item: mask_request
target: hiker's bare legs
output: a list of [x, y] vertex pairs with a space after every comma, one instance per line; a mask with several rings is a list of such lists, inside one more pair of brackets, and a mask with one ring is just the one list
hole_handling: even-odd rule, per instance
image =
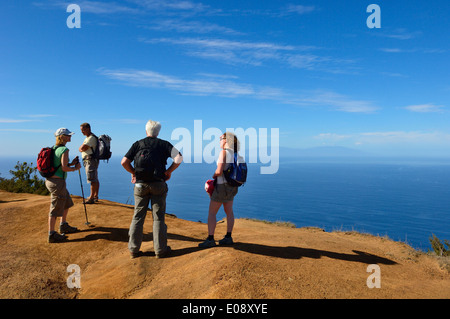
[[233, 205], [233, 201], [228, 201], [230, 202], [224, 202], [223, 204], [224, 208], [227, 218], [227, 232], [230, 233], [232, 232], [234, 225], [234, 218]]
[[[48, 222], [49, 232], [54, 231], [55, 231], [56, 222], [57, 218], [56, 216], [49, 216]], [[61, 217], [61, 223], [67, 222], [66, 221], [69, 209], [65, 209], [63, 212], [63, 214]]]
[[95, 182], [91, 182], [90, 185], [90, 195], [88, 199], [89, 200], [93, 200], [97, 198], [98, 198], [99, 186], [99, 181]]
[[215, 230], [216, 226], [216, 217], [217, 213], [220, 208], [222, 204], [222, 203], [211, 200], [210, 203], [209, 207], [208, 220], [208, 234], [210, 235], [214, 235]]

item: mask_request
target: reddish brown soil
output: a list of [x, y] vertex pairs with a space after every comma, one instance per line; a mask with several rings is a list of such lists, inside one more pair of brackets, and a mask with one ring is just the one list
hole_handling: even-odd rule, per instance
[[[167, 217], [169, 244], [174, 251], [169, 258], [155, 259], [152, 240], [152, 219], [149, 213], [144, 229], [143, 256], [131, 260], [127, 249], [128, 229], [133, 212], [132, 206], [101, 200], [99, 204], [87, 206], [91, 228], [85, 225], [84, 209], [81, 198], [74, 196], [75, 205], [69, 212], [69, 223], [80, 228], [81, 232], [69, 235], [68, 242], [57, 244], [47, 244], [47, 222], [50, 197], [25, 194], [14, 194], [0, 191], [0, 244], [0, 298], [220, 298], [281, 298], [285, 299], [310, 298], [450, 298], [450, 275], [438, 258], [416, 251], [405, 244], [374, 236], [355, 233], [334, 232], [330, 233], [315, 228], [290, 228], [253, 221], [237, 219], [233, 235], [236, 245], [202, 250], [196, 246], [206, 237], [206, 225], [198, 222], [191, 222], [171, 216]], [[69, 275], [66, 268], [71, 264], [78, 264], [81, 270], [81, 288], [68, 288], [66, 282]], [[376, 263], [380, 268], [381, 288], [367, 288], [367, 278], [372, 274], [367, 272], [367, 266]], [[220, 220], [217, 227], [217, 239], [225, 233], [226, 223]]]

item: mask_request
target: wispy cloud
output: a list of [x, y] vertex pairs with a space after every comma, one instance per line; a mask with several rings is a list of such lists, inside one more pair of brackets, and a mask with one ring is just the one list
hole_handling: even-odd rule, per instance
[[153, 44], [158, 43], [164, 43], [186, 47], [186, 54], [192, 56], [205, 59], [210, 59], [224, 63], [231, 64], [248, 64], [257, 66], [270, 59], [280, 59], [283, 52], [287, 52], [302, 49], [289, 45], [283, 45], [267, 42], [236, 41], [223, 39], [187, 38], [159, 38], [155, 39], [140, 39], [141, 42]]
[[[104, 14], [126, 13], [130, 13], [134, 14], [143, 12], [139, 8], [118, 4], [115, 2], [104, 2], [96, 1], [83, 0], [77, 1], [75, 3], [80, 6], [80, 8], [83, 13]], [[45, 2], [34, 2], [33, 5], [43, 8], [52, 7], [58, 7], [66, 9], [68, 5], [74, 2], [67, 1], [49, 1]]]
[[29, 114], [27, 115], [23, 115], [18, 118], [0, 118], [0, 123], [10, 123], [10, 124], [14, 123], [18, 123], [35, 122], [41, 121], [41, 119], [55, 116], [56, 115], [46, 114]]
[[186, 15], [190, 16], [200, 14], [208, 15], [211, 14], [216, 14], [222, 11], [219, 9], [214, 9], [209, 6], [202, 3], [188, 0], [129, 0], [127, 1], [132, 2], [141, 7], [145, 10], [154, 14], [158, 14], [162, 13], [167, 14], [173, 14], [186, 16]]
[[450, 134], [442, 132], [404, 131], [379, 131], [377, 132], [366, 132], [350, 134], [324, 133], [319, 134], [313, 137], [318, 140], [333, 142], [333, 143], [346, 141], [354, 144], [354, 145], [377, 144], [399, 144], [403, 143], [412, 144], [441, 143], [443, 142], [448, 143], [450, 142]]
[[145, 7], [151, 9], [156, 9], [167, 8], [179, 10], [203, 10], [208, 7], [199, 2], [195, 2], [187, 0], [134, 0], [131, 2], [135, 2]]
[[314, 46], [302, 46], [285, 44], [281, 44], [270, 42], [256, 42], [240, 40], [231, 40], [216, 38], [189, 38], [155, 38], [151, 39], [139, 38], [141, 42], [152, 44], [165, 44], [182, 46], [185, 50], [185, 54], [191, 56], [204, 59], [214, 60], [223, 63], [234, 65], [244, 64], [246, 65], [261, 66], [270, 61], [274, 61], [294, 68], [319, 71], [330, 73], [354, 73], [355, 69], [354, 65], [355, 61], [348, 59], [335, 58], [328, 56], [322, 56], [310, 52], [320, 49]]
[[33, 133], [54, 133], [54, 131], [43, 129], [13, 129], [9, 128], [7, 129], [0, 129], [1, 132], [16, 132]]
[[437, 105], [429, 103], [429, 104], [412, 105], [404, 107], [404, 109], [405, 109], [412, 112], [425, 113], [429, 113], [442, 112], [444, 107], [443, 105]]
[[300, 105], [312, 105], [324, 107], [325, 106], [331, 107], [333, 109], [339, 111], [353, 113], [373, 113], [380, 108], [376, 106], [372, 102], [363, 100], [359, 100], [351, 98], [345, 95], [340, 94], [333, 92], [321, 90], [317, 90], [308, 94], [307, 96], [297, 98], [291, 102]]
[[24, 119], [18, 119], [4, 118], [0, 118], [0, 123], [18, 123], [31, 122], [34, 120]]
[[299, 5], [290, 4], [288, 5], [282, 9], [282, 13], [287, 14], [297, 14], [301, 15], [305, 14], [310, 13], [316, 10], [316, 8], [315, 6], [311, 6]]
[[241, 97], [245, 97], [257, 99], [273, 100], [281, 103], [307, 107], [331, 108], [333, 110], [354, 113], [371, 113], [379, 109], [369, 101], [357, 100], [353, 99], [344, 95], [333, 92], [321, 90], [310, 92], [293, 93], [281, 88], [254, 85], [235, 81], [235, 78], [228, 75], [221, 77], [217, 75], [200, 77], [187, 79], [169, 75], [165, 75], [151, 70], [117, 69], [106, 69], [102, 68], [97, 71], [107, 78], [116, 80], [125, 85], [140, 87], [145, 87], [166, 89], [174, 91], [180, 94], [190, 95], [211, 96], [217, 96], [230, 98]]
[[378, 36], [395, 39], [400, 40], [408, 40], [416, 38], [422, 35], [422, 31], [408, 31], [407, 29], [403, 28], [399, 28], [392, 30], [386, 29], [386, 31], [377, 34]]
[[84, 14], [86, 11], [87, 13], [102, 14], [126, 13], [140, 13], [140, 10], [138, 8], [134, 8], [127, 6], [118, 4], [114, 2], [109, 2], [87, 1], [80, 1], [76, 3], [80, 6], [80, 8]]
[[141, 41], [151, 43], [164, 42], [173, 44], [194, 46], [203, 48], [207, 49], [208, 48], [224, 50], [241, 50], [245, 51], [250, 50], [283, 51], [290, 51], [298, 49], [308, 49], [312, 47], [297, 47], [289, 45], [281, 45], [273, 43], [267, 42], [234, 41], [230, 40], [222, 39], [215, 39], [193, 38], [160, 38], [158, 39], [141, 39]]
[[379, 50], [383, 52], [390, 53], [409, 53], [414, 52], [413, 50], [409, 50], [397, 48], [380, 48]]
[[232, 97], [241, 96], [249, 96], [257, 94], [252, 86], [250, 85], [241, 84], [226, 80], [219, 80], [211, 81], [211, 79], [200, 78], [194, 79], [184, 79], [172, 76], [162, 74], [149, 70], [114, 70], [100, 69], [99, 72], [105, 76], [119, 81], [127, 85], [142, 87], [163, 88], [181, 92], [185, 94], [202, 95], [212, 95]]
[[244, 34], [227, 27], [221, 26], [217, 24], [204, 22], [200, 21], [185, 21], [178, 19], [168, 19], [164, 20], [155, 21], [154, 24], [149, 26], [148, 29], [166, 32], [191, 33], [204, 34], [213, 33], [217, 34], [238, 35]]
[[418, 53], [433, 54], [446, 53], [447, 51], [443, 49], [430, 49], [416, 48], [412, 49], [392, 48], [380, 48], [379, 51], [387, 53]]

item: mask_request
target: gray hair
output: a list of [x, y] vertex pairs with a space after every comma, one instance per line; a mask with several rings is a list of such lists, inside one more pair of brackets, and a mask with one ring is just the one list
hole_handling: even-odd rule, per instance
[[149, 120], [146, 125], [146, 131], [148, 136], [157, 137], [160, 131], [161, 127], [161, 126], [160, 122]]

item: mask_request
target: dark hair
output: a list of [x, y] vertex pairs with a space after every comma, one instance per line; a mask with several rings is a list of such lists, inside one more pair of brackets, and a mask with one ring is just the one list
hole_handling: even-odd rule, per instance
[[90, 131], [91, 128], [89, 123], [85, 122], [86, 123], [82, 123], [80, 126], [84, 128], [88, 128]]

